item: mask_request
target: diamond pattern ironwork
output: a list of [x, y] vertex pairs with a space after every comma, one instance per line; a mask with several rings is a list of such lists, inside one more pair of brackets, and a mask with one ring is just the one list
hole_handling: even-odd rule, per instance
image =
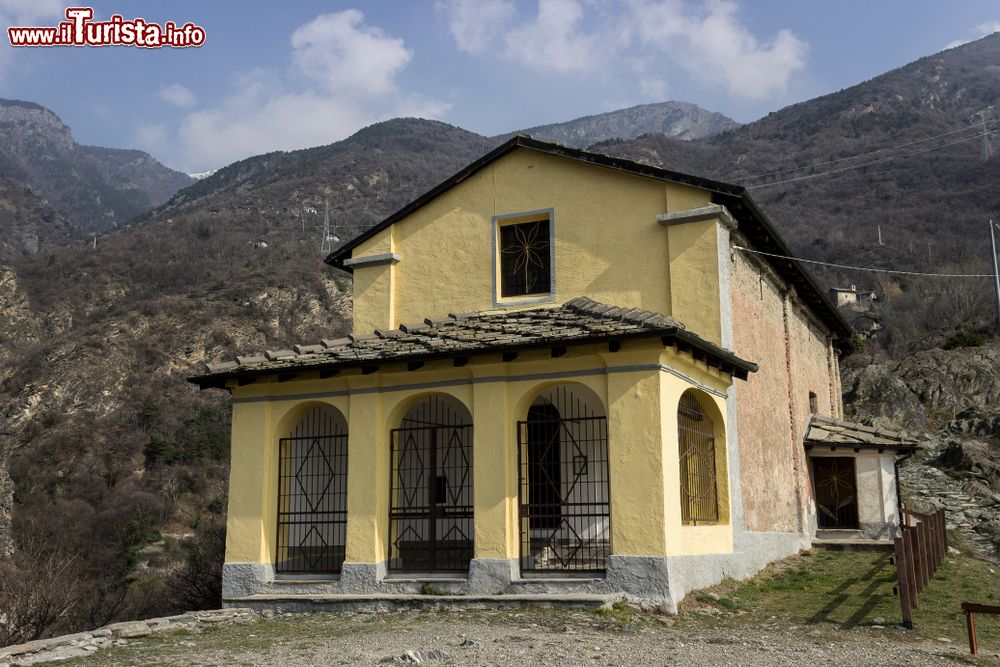
[[[573, 563], [584, 544], [583, 540], [569, 521], [564, 518], [557, 527], [549, 536], [546, 541], [547, 545], [560, 564], [564, 568]], [[568, 537], [560, 537], [561, 534], [568, 534]]]
[[[466, 451], [467, 446], [462, 442], [462, 433], [457, 429], [451, 429], [448, 435], [445, 450], [441, 462], [441, 467], [447, 479], [447, 472], [457, 470], [460, 476], [456, 485], [449, 479], [447, 494], [448, 499], [452, 505], [460, 504], [461, 496], [467, 482], [471, 466]], [[452, 458], [456, 456], [456, 452], [460, 460], [454, 462]]]
[[[417, 494], [423, 489], [425, 467], [419, 444], [416, 437], [417, 431], [408, 431], [405, 437], [400, 451], [397, 471], [399, 490], [405, 504], [409, 506], [416, 505]], [[409, 485], [405, 475], [411, 471], [416, 471], [416, 477]]]
[[[299, 542], [298, 546], [299, 552], [305, 559], [310, 571], [318, 570], [324, 556], [323, 550], [329, 545], [315, 525], [312, 525], [307, 532]], [[316, 543], [317, 539], [319, 543], [318, 548]]]
[[[294, 477], [296, 484], [301, 492], [301, 496], [306, 502], [310, 511], [314, 513], [318, 512], [324, 501], [333, 481], [335, 473], [331, 463], [329, 454], [320, 443], [318, 438], [314, 438], [306, 454], [302, 458]], [[314, 452], [318, 447], [320, 454], [320, 460], [326, 469], [324, 476], [326, 481], [319, 493], [314, 498], [303, 479], [306, 466], [314, 463]], [[310, 471], [308, 476], [317, 476], [317, 471]]]
[[280, 573], [338, 573], [344, 560], [347, 507], [346, 481], [347, 467], [347, 434], [335, 431], [336, 425], [314, 417], [309, 420], [309, 428], [334, 431], [335, 435], [301, 436], [281, 439], [279, 443], [279, 458], [277, 536], [275, 570]]
[[472, 552], [473, 516], [472, 499], [472, 426], [464, 424], [451, 425], [446, 422], [458, 419], [451, 406], [432, 401], [419, 405], [414, 416], [404, 418], [402, 427], [392, 431], [392, 472], [393, 488], [391, 493], [389, 569], [395, 571], [459, 571], [467, 569]]
[[585, 400], [569, 386], [561, 386], [549, 392], [530, 407], [527, 420], [518, 422], [521, 570], [596, 572], [604, 571], [609, 553], [610, 500], [608, 480], [607, 418], [595, 413]]

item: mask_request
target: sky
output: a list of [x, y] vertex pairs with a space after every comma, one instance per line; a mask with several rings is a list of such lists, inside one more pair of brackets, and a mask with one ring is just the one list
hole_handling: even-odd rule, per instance
[[[926, 55], [1000, 30], [1000, 4], [994, 0], [879, 0], [824, 2], [790, 0], [455, 0], [226, 2], [103, 1], [93, 4], [96, 21], [115, 14], [161, 24], [191, 22], [206, 29], [205, 44], [196, 48], [77, 47], [11, 48], [5, 34], [0, 42], [0, 97], [38, 102], [57, 113], [81, 144], [144, 149], [169, 166], [190, 173], [209, 171], [253, 154], [327, 144], [344, 138], [368, 124], [397, 116], [433, 118], [489, 135], [650, 102], [682, 99], [746, 123], [788, 105], [855, 84]], [[50, 26], [64, 19], [65, 4], [52, 0], [0, 0], [0, 22], [5, 26]]]

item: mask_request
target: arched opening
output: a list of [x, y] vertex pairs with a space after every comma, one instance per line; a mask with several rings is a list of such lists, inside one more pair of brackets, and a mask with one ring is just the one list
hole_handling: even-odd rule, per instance
[[347, 421], [336, 408], [326, 405], [317, 405], [307, 411], [293, 428], [289, 436], [279, 440], [279, 462], [276, 572], [280, 574], [335, 574], [340, 572], [345, 556], [347, 509]]
[[603, 403], [591, 390], [582, 385], [557, 385], [539, 394], [529, 407], [525, 421], [518, 422], [521, 568], [523, 573], [560, 571], [604, 572], [610, 551], [610, 508], [607, 421]]
[[716, 426], [708, 411], [703, 407], [695, 390], [687, 390], [682, 394], [678, 408], [678, 427], [681, 517], [683, 523], [693, 524], [718, 523], [720, 518], [716, 448]]
[[391, 431], [392, 464], [388, 570], [403, 572], [467, 571], [473, 555], [474, 540], [473, 513], [472, 440], [473, 435], [471, 414], [460, 401], [448, 395], [432, 395], [416, 403], [403, 417], [398, 428]]

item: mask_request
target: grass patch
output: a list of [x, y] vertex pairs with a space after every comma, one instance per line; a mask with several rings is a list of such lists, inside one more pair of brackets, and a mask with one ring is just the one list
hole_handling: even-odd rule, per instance
[[[884, 619], [887, 632], [897, 633], [893, 626], [902, 621], [898, 597], [893, 594], [897, 573], [887, 553], [833, 552], [814, 550], [774, 564], [752, 579], [740, 582], [730, 580], [689, 597], [681, 607], [681, 621], [696, 624], [709, 614], [723, 624], [739, 619], [739, 623], [754, 622], [773, 627], [808, 626], [835, 630], [870, 629], [876, 618]], [[1000, 605], [1000, 568], [963, 554], [959, 556], [947, 556], [935, 576], [919, 596], [920, 607], [913, 612], [914, 630], [911, 636], [923, 639], [947, 638], [958, 644], [966, 643], [965, 620], [959, 604], [964, 601]], [[977, 617], [977, 634], [982, 651], [988, 653], [1000, 652], [1000, 617]]]
[[610, 607], [605, 607], [594, 610], [594, 614], [604, 619], [614, 621], [625, 624], [630, 624], [635, 620], [639, 611], [624, 600], [616, 600]]
[[445, 596], [449, 594], [442, 590], [437, 588], [429, 583], [425, 582], [421, 584], [420, 591], [420, 595], [435, 596]]

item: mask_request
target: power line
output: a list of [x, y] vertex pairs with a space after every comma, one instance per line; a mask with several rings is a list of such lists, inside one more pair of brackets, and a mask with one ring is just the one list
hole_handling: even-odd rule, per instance
[[[992, 155], [992, 146], [989, 138], [989, 134], [985, 128], [986, 123], [992, 120], [993, 106], [991, 105], [975, 113], [970, 117], [970, 121], [977, 118], [981, 118], [983, 122], [979, 124], [982, 128], [980, 134], [982, 141], [982, 159], [985, 163]], [[976, 127], [975, 123], [972, 127]]]
[[[891, 155], [855, 165], [848, 166], [833, 170], [776, 181], [769, 183], [746, 186], [746, 190], [755, 189], [796, 182], [829, 175], [833, 175], [877, 164], [899, 158], [908, 157], [937, 150], [974, 139], [978, 139], [981, 135], [976, 134], [953, 141], [930, 147], [896, 155]], [[1000, 133], [1000, 129], [987, 132], [987, 136]]]
[[733, 244], [733, 248], [751, 253], [775, 258], [791, 260], [796, 262], [813, 264], [842, 269], [883, 273], [901, 275], [932, 277], [963, 278], [994, 278], [996, 274], [955, 274], [892, 270], [888, 269], [869, 267], [863, 267], [839, 264], [815, 260], [804, 259], [795, 257], [764, 252]]
[[[966, 127], [919, 139], [894, 146], [871, 150], [853, 155], [815, 163], [750, 176], [746, 178], [755, 180], [786, 173], [833, 164], [845, 161], [852, 160], [877, 153], [904, 148], [954, 134], [972, 131], [998, 121], [999, 119], [992, 119]], [[981, 136], [980, 132], [973, 136]]]

